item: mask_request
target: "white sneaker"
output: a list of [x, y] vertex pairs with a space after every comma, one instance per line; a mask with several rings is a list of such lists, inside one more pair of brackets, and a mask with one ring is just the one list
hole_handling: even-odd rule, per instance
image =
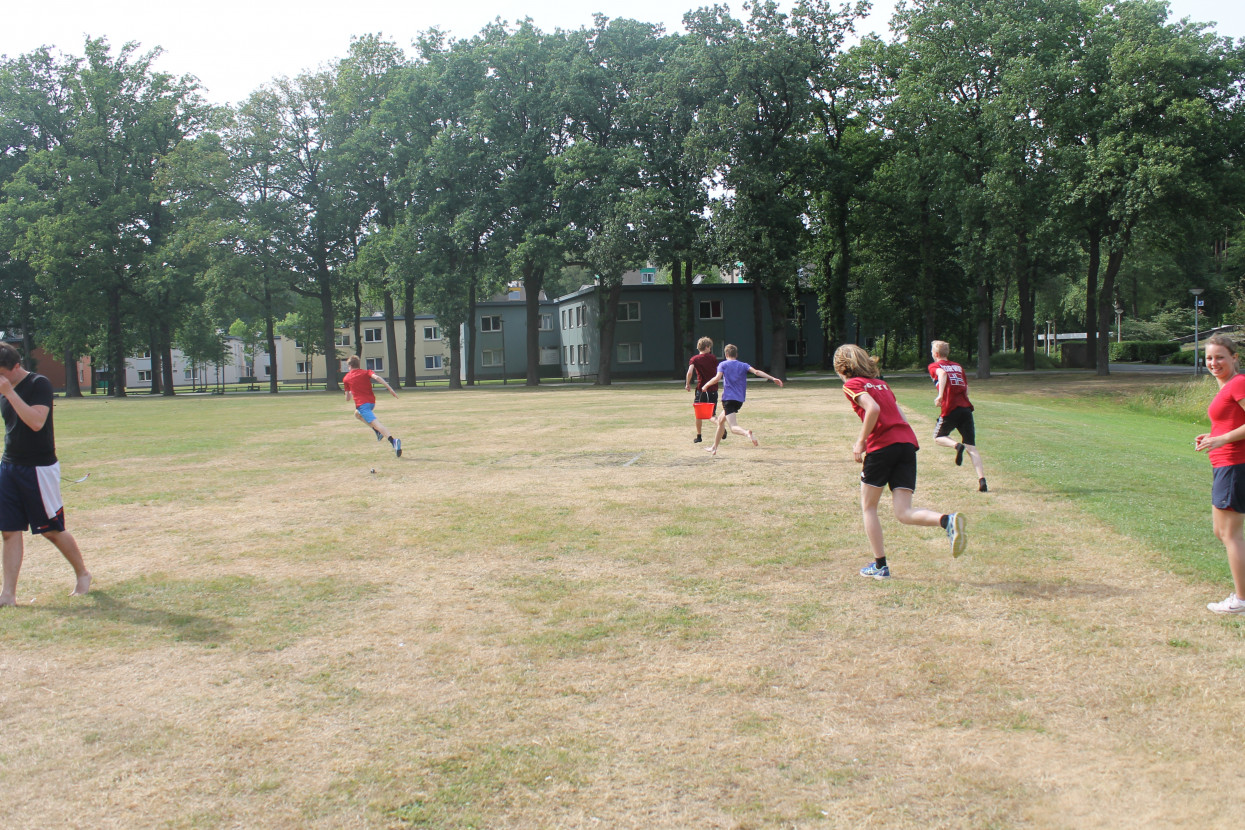
[[1216, 603], [1209, 603], [1206, 608], [1213, 612], [1223, 614], [1245, 614], [1245, 603], [1234, 593], [1228, 596], [1224, 601]]

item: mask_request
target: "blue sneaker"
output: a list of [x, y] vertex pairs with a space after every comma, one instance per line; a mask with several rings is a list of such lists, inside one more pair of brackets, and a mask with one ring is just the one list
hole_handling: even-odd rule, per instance
[[860, 569], [860, 575], [867, 577], [871, 577], [878, 580], [890, 579], [890, 573], [888, 565], [878, 568], [876, 563], [871, 563], [865, 567]]
[[400, 458], [402, 454], [401, 441], [400, 439], [395, 438], [393, 444], [395, 451], [396, 457]]
[[949, 517], [946, 533], [949, 540], [953, 557], [958, 557], [963, 554], [967, 546], [966, 527], [966, 520], [960, 513], [952, 513]]

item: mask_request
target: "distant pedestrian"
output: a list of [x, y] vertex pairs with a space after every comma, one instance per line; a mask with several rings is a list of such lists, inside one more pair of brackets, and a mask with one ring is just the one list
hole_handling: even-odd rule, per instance
[[390, 432], [378, 419], [373, 411], [376, 401], [372, 381], [380, 382], [396, 399], [399, 395], [380, 375], [371, 370], [362, 369], [359, 357], [353, 354], [348, 360], [349, 371], [343, 380], [343, 385], [347, 399], [352, 398], [356, 409], [355, 414], [357, 418], [369, 426], [374, 432], [378, 441], [388, 439], [398, 458], [402, 455], [401, 441], [393, 436]]
[[717, 374], [701, 388], [713, 387], [719, 381], [723, 381], [722, 404], [722, 413], [716, 417], [715, 439], [712, 447], [705, 451], [715, 456], [720, 443], [728, 428], [734, 434], [748, 437], [756, 447], [759, 443], [752, 431], [739, 426], [736, 421], [736, 415], [743, 406], [746, 395], [747, 375], [750, 373], [772, 381], [781, 388], [784, 381], [737, 359], [738, 351], [735, 345], [729, 344], [724, 347], [725, 360], [719, 362]]
[[15, 606], [16, 588], [24, 553], [24, 530], [43, 536], [57, 548], [74, 569], [76, 584], [70, 596], [87, 595], [92, 580], [74, 536], [66, 530], [63, 503], [60, 490], [60, 468], [56, 454], [53, 424], [53, 388], [47, 377], [26, 370], [21, 364], [18, 352], [9, 344], [0, 342], [0, 410], [5, 426], [5, 448], [0, 463], [0, 533], [2, 537], [3, 584], [0, 588], [0, 606]]
[[692, 391], [692, 379], [696, 378], [693, 403], [713, 403], [713, 418], [703, 419], [696, 415], [695, 420], [696, 434], [693, 443], [702, 442], [702, 424], [704, 420], [716, 421], [718, 396], [717, 383], [709, 384], [709, 380], [716, 374], [719, 361], [712, 353], [713, 341], [708, 337], [701, 337], [697, 343], [698, 353], [689, 360], [689, 365], [685, 379], [685, 391]]
[[[934, 361], [928, 368], [931, 377], [937, 385], [937, 392], [934, 404], [940, 406], [940, 415], [935, 428], [934, 441], [941, 446], [956, 449], [955, 464], [961, 467], [964, 454], [968, 454], [976, 473], [980, 492], [988, 492], [981, 456], [975, 445], [974, 407], [969, 400], [967, 378], [961, 365], [949, 360], [949, 343], [937, 340], [931, 343], [931, 355]], [[959, 443], [949, 435], [955, 429], [960, 435]]]
[[942, 527], [945, 531], [954, 557], [960, 556], [966, 548], [965, 518], [959, 513], [943, 514], [932, 510], [912, 507], [917, 475], [916, 454], [919, 448], [915, 433], [904, 417], [889, 386], [880, 379], [876, 359], [855, 344], [845, 344], [836, 349], [833, 360], [834, 369], [844, 384], [844, 392], [861, 422], [861, 429], [853, 445], [853, 459], [862, 465], [860, 493], [864, 527], [875, 561], [860, 570], [862, 576], [885, 579], [891, 576], [883, 542], [883, 533], [877, 507], [884, 487], [891, 487], [894, 517], [903, 524]]
[[1245, 375], [1240, 374], [1236, 342], [1222, 333], [1208, 339], [1205, 349], [1206, 367], [1218, 384], [1219, 390], [1208, 409], [1212, 431], [1195, 437], [1195, 450], [1207, 452], [1213, 469], [1212, 514], [1215, 535], [1224, 544], [1235, 591], [1222, 601], [1209, 603], [1207, 607], [1212, 612], [1226, 614], [1245, 614]]

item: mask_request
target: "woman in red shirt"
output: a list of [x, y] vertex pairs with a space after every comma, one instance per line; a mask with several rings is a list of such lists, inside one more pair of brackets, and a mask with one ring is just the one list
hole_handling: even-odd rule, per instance
[[1219, 391], [1208, 408], [1212, 428], [1210, 433], [1197, 435], [1194, 447], [1199, 451], [1207, 451], [1213, 468], [1212, 509], [1215, 536], [1224, 543], [1236, 591], [1221, 602], [1209, 603], [1207, 607], [1211, 612], [1238, 614], [1245, 613], [1245, 539], [1245, 376], [1239, 373], [1236, 342], [1221, 333], [1208, 339], [1205, 351], [1207, 369], [1219, 384]]
[[882, 529], [878, 513], [878, 504], [884, 487], [891, 487], [894, 516], [903, 524], [943, 527], [946, 531], [953, 556], [960, 556], [966, 548], [965, 519], [960, 513], [942, 514], [935, 511], [911, 506], [916, 483], [916, 453], [919, 448], [916, 436], [904, 417], [888, 385], [880, 379], [876, 360], [860, 347], [848, 343], [836, 349], [833, 361], [834, 369], [844, 383], [844, 392], [862, 423], [860, 432], [853, 446], [853, 459], [863, 464], [861, 476], [861, 504], [866, 534], [876, 562], [861, 569], [861, 575], [886, 580], [890, 573], [884, 550]]

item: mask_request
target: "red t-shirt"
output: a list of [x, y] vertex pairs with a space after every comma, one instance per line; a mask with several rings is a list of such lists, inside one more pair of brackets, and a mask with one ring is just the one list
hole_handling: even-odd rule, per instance
[[[695, 368], [697, 379], [697, 388], [701, 388], [717, 374], [719, 359], [710, 352], [696, 354], [690, 359], [689, 364]], [[704, 391], [713, 393], [717, 388], [717, 383]]]
[[930, 364], [928, 368], [931, 378], [937, 383], [937, 371], [942, 368], [947, 374], [947, 392], [941, 404], [941, 414], [945, 416], [955, 409], [960, 408], [974, 409], [967, 396], [967, 381], [962, 365], [943, 359]]
[[343, 379], [343, 385], [352, 396], [356, 407], [366, 403], [376, 404], [376, 399], [372, 384], [373, 371], [360, 368], [358, 369], [351, 369]]
[[889, 386], [882, 380], [875, 378], [852, 377], [844, 383], [844, 391], [858, 417], [864, 420], [865, 412], [856, 400], [861, 393], [867, 392], [880, 408], [879, 417], [871, 433], [866, 437], [866, 452], [873, 452], [891, 444], [910, 443], [919, 448], [916, 435], [904, 417]]
[[[1240, 406], [1240, 401], [1245, 398], [1245, 374], [1238, 373], [1231, 378], [1219, 391], [1208, 408], [1208, 413], [1212, 426], [1210, 436], [1216, 436], [1225, 434], [1245, 424], [1245, 410]], [[1245, 463], [1245, 440], [1230, 443], [1208, 452], [1213, 467], [1217, 468]]]

